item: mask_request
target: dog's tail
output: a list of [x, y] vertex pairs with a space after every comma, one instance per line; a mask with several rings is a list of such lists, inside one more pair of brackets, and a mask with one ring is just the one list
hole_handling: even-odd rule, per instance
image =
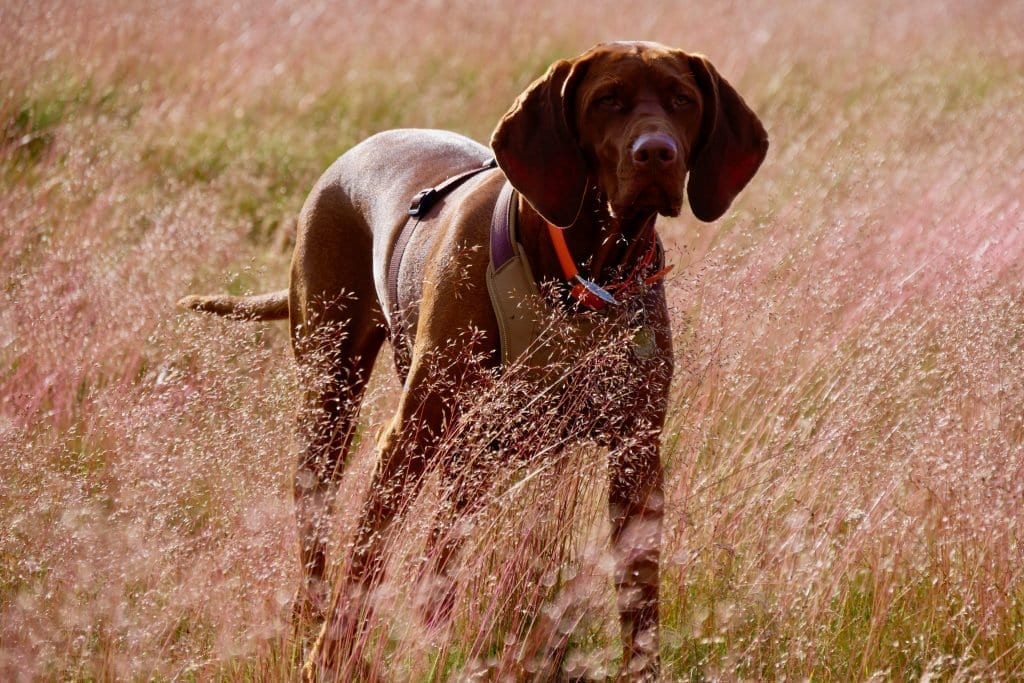
[[246, 320], [265, 321], [287, 319], [289, 315], [288, 302], [288, 289], [275, 292], [250, 296], [210, 295], [205, 296], [195, 295], [186, 296], [177, 302], [177, 306], [181, 308], [213, 313], [222, 316], [237, 318]]

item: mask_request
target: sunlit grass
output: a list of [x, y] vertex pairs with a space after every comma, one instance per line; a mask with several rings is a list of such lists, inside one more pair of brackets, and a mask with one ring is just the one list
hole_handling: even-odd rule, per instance
[[[1024, 199], [1022, 7], [1017, 3], [862, 3], [642, 4], [389, 3], [340, 9], [333, 3], [217, 3], [156, 7], [125, 0], [111, 3], [7, 3], [0, 11], [0, 679], [279, 680], [291, 676], [295, 646], [288, 611], [298, 575], [290, 496], [297, 383], [284, 328], [178, 315], [172, 303], [185, 292], [270, 290], [286, 283], [291, 223], [310, 186], [330, 160], [370, 133], [395, 126], [444, 126], [484, 140], [517, 93], [549, 63], [607, 39], [644, 37], [707, 53], [762, 117], [773, 142], [767, 162], [727, 216], [711, 227], [686, 218], [659, 223], [677, 268], [669, 286], [678, 355], [673, 407], [664, 436], [667, 500], [662, 596], [663, 660], [667, 679], [1015, 679], [1024, 675], [1024, 587], [1020, 560], [1024, 478]], [[603, 455], [588, 448], [515, 472], [467, 529], [452, 623], [429, 629], [417, 615], [417, 569], [438, 489], [429, 483], [397, 544], [372, 628], [378, 671], [396, 680], [439, 680], [502, 672], [524, 677], [549, 664], [581, 680], [599, 680], [616, 672], [619, 647], [605, 523]], [[383, 356], [364, 413], [363, 438], [340, 491], [333, 557], [343, 559], [373, 462], [372, 443], [396, 398], [390, 359]]]

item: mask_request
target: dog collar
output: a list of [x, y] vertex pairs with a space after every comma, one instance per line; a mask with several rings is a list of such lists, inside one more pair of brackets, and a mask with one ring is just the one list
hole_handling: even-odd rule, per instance
[[603, 308], [607, 305], [619, 305], [617, 301], [612, 294], [595, 282], [582, 277], [566, 243], [562, 229], [546, 222], [549, 236], [561, 267], [565, 280], [572, 285], [570, 295], [578, 302], [590, 308]]
[[[602, 286], [582, 276], [565, 240], [562, 229], [547, 223], [548, 234], [558, 259], [565, 280], [570, 286], [570, 297], [583, 307], [592, 310], [600, 310], [622, 303], [626, 297], [641, 285], [650, 286], [663, 279], [673, 266], [659, 266], [653, 274], [646, 275], [654, 265], [663, 263], [663, 253], [658, 240], [651, 230], [647, 249], [626, 277], [617, 282]], [[517, 193], [507, 181], [499, 196], [491, 226], [490, 237], [491, 262], [495, 269], [499, 269], [513, 258], [514, 250], [510, 233], [510, 219], [517, 206], [515, 199]]]
[[618, 292], [621, 297], [627, 295], [641, 283], [646, 286], [650, 286], [663, 279], [673, 266], [662, 266], [651, 275], [644, 275], [655, 262], [663, 263], [663, 254], [652, 228], [650, 234], [648, 247], [629, 273], [620, 281], [603, 287], [593, 281], [582, 276], [570, 251], [561, 228], [547, 223], [548, 234], [559, 261], [566, 282], [571, 285], [570, 296], [581, 305], [592, 310], [599, 310], [622, 303], [622, 298], [617, 299], [612, 292]]

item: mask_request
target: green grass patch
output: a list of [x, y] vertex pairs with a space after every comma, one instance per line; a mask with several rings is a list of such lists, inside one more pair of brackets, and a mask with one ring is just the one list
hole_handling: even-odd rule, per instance
[[240, 219], [249, 226], [249, 240], [256, 245], [267, 246], [283, 223], [294, 218], [319, 175], [342, 153], [373, 132], [403, 125], [409, 103], [399, 88], [388, 89], [375, 85], [340, 87], [319, 97], [310, 105], [297, 110], [294, 101], [286, 96], [271, 100], [243, 113], [208, 119], [153, 143], [142, 151], [141, 159], [150, 172], [187, 187], [210, 185], [215, 189], [231, 219]]
[[42, 159], [53, 146], [61, 126], [75, 119], [114, 119], [129, 128], [142, 106], [142, 87], [130, 84], [101, 84], [90, 78], [75, 74], [70, 67], [38, 79], [23, 93], [15, 93], [8, 106], [0, 108], [0, 149], [7, 148], [6, 160], [0, 156], [4, 166], [4, 177], [9, 182], [19, 179]]

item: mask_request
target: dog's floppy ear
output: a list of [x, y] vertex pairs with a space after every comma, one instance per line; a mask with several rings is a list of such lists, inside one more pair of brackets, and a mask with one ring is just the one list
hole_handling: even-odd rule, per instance
[[700, 137], [691, 158], [687, 189], [691, 210], [698, 219], [708, 222], [716, 220], [725, 212], [737, 194], [743, 189], [759, 168], [767, 153], [768, 137], [762, 123], [731, 85], [721, 76], [707, 59], [699, 55], [690, 55], [689, 62], [704, 98]]
[[492, 136], [491, 144], [496, 160], [510, 182], [542, 217], [554, 225], [564, 228], [574, 223], [579, 213], [588, 183], [588, 170], [575, 133], [573, 105], [576, 89], [587, 67], [586, 60], [569, 61], [561, 60], [552, 65], [544, 75], [532, 83], [518, 98], [499, 123]]

